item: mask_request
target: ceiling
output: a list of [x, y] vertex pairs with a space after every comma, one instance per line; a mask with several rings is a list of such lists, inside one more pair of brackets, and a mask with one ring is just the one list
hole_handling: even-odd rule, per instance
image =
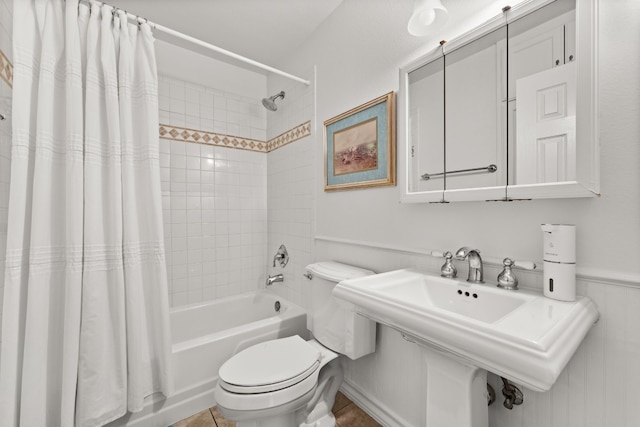
[[[277, 68], [289, 54], [305, 42], [332, 13], [344, 3], [345, 13], [353, 17], [353, 11], [363, 7], [370, 8], [379, 7], [383, 10], [390, 7], [406, 17], [407, 23], [412, 12], [414, 1], [410, 0], [105, 0], [110, 4], [156, 23], [256, 61]], [[427, 35], [421, 39], [435, 45], [444, 35], [458, 35], [499, 14], [506, 0], [442, 0], [449, 13], [446, 19], [436, 21]], [[240, 65], [247, 69], [258, 70], [229, 58], [175, 38], [157, 33], [157, 38], [233, 65]], [[354, 16], [363, 18], [372, 14], [363, 13]], [[526, 0], [512, 0], [512, 6]], [[355, 28], [363, 23], [352, 22]]]
[[106, 0], [107, 3], [164, 26], [273, 67], [289, 53], [293, 51], [307, 39], [328, 16], [341, 4], [343, 0], [147, 0]]

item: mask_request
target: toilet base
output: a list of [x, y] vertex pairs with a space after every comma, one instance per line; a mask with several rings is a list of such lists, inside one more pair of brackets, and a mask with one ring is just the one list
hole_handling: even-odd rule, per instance
[[[302, 381], [311, 380], [314, 385], [310, 390], [292, 401], [271, 407], [262, 406], [261, 409], [253, 410], [237, 409], [248, 406], [243, 396], [228, 392], [221, 388], [219, 384], [216, 389], [219, 410], [225, 418], [235, 421], [237, 427], [335, 427], [336, 422], [332, 410], [337, 392], [343, 380], [344, 375], [341, 361], [337, 354], [323, 347], [318, 343], [312, 340], [308, 344], [318, 348], [321, 353], [320, 371]], [[261, 404], [267, 403], [262, 399]], [[252, 398], [248, 394], [246, 398]]]
[[342, 367], [341, 358], [336, 358], [327, 364], [322, 370], [319, 377], [318, 384], [315, 395], [307, 405], [307, 411], [302, 414], [304, 418], [299, 424], [300, 427], [334, 427], [336, 423], [332, 410], [338, 390], [343, 381], [344, 376], [344, 372]]
[[308, 403], [314, 396], [316, 388], [313, 388], [303, 395], [293, 401], [289, 402], [285, 404], [260, 410], [251, 411], [245, 410], [236, 410], [227, 408], [218, 404], [218, 409], [225, 418], [235, 421], [237, 427], [297, 427], [299, 424], [296, 419], [296, 414], [300, 411], [306, 408]]

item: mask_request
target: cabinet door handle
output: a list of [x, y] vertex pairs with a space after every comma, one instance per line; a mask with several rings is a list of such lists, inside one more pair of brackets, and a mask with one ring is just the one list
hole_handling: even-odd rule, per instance
[[560, 61], [558, 60], [557, 61], [556, 59], [555, 64], [557, 67], [560, 63]]
[[573, 61], [574, 57], [575, 56], [571, 55], [569, 57], [569, 61]]

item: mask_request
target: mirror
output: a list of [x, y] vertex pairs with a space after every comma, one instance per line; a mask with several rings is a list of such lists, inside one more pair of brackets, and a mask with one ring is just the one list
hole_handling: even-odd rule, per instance
[[469, 200], [499, 200], [595, 196], [598, 191], [598, 163], [595, 66], [596, 46], [593, 42], [597, 21], [594, 0], [577, 1], [573, 0], [538, 0], [518, 6], [478, 28], [450, 42], [402, 69], [399, 101], [401, 154], [403, 149], [406, 162], [405, 174], [400, 177], [404, 202], [443, 202]]
[[[446, 190], [453, 190], [470, 188], [503, 187], [507, 184], [506, 103], [506, 86], [507, 64], [504, 58], [507, 36], [507, 27], [501, 27], [445, 55], [445, 99], [446, 157], [445, 168]], [[502, 188], [496, 197], [504, 194]]]
[[[445, 167], [444, 153], [445, 143], [444, 139], [445, 129], [444, 109], [445, 101], [444, 58], [442, 56], [409, 73], [409, 141], [411, 145], [409, 175], [413, 178], [409, 183], [409, 192], [444, 191], [444, 177], [429, 179], [421, 179], [421, 176], [429, 171], [434, 174], [438, 171], [442, 172]], [[421, 96], [426, 92], [430, 96]]]

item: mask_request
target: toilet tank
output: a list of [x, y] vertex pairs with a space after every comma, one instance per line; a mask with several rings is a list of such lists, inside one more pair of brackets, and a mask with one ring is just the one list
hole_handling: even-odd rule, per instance
[[331, 293], [339, 281], [375, 274], [373, 271], [331, 261], [312, 263], [306, 267], [311, 288], [310, 294], [311, 298], [307, 318], [307, 326], [316, 340], [329, 349], [347, 356], [351, 359], [357, 359], [375, 351], [376, 333], [376, 323], [348, 309], [348, 303], [340, 303]]

